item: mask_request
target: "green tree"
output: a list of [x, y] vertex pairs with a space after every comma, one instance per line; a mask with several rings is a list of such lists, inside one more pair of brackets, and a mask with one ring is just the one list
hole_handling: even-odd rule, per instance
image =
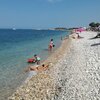
[[96, 27], [96, 26], [95, 22], [92, 22], [88, 25], [91, 27]]
[[100, 25], [100, 23], [96, 23], [96, 27], [99, 27]]
[[99, 30], [100, 23], [91, 22], [89, 25], [91, 30], [95, 31], [99, 31], [100, 29]]

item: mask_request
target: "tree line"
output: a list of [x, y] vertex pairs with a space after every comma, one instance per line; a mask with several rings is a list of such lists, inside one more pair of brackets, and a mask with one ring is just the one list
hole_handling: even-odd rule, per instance
[[98, 23], [95, 22], [91, 22], [89, 25], [91, 30], [94, 31], [100, 31], [100, 23], [96, 22]]

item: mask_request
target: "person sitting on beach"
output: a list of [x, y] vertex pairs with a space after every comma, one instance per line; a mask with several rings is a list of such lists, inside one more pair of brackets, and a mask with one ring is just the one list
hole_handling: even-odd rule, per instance
[[53, 42], [53, 38], [52, 40], [51, 38], [49, 46], [49, 47], [50, 52], [54, 46], [55, 46]]
[[35, 62], [38, 64], [36, 65], [40, 64], [40, 59], [41, 61], [40, 57], [35, 54], [34, 56], [35, 60]]
[[76, 33], [77, 35], [77, 39], [81, 38], [79, 34], [80, 33]]
[[39, 66], [31, 66], [26, 69], [25, 72], [32, 71], [41, 71], [45, 70], [49, 67], [50, 63], [45, 63], [47, 64], [43, 64]]
[[78, 34], [80, 33], [73, 33], [72, 36], [73, 39], [78, 39], [83, 38]]

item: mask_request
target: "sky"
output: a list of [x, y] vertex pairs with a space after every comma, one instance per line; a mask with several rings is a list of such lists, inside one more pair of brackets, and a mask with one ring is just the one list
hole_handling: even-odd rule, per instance
[[65, 28], [74, 27], [81, 27], [79, 26], [85, 27], [85, 26], [87, 27], [89, 23], [94, 22], [100, 22], [100, 0], [0, 0], [0, 28], [25, 28], [42, 29], [60, 27], [67, 27]]

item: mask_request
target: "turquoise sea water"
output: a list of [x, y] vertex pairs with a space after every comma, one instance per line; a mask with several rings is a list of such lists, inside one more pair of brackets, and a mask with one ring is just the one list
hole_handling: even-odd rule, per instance
[[27, 75], [27, 74], [24, 73], [24, 69], [28, 66], [31, 66], [27, 63], [27, 59], [33, 57], [34, 54], [38, 54], [41, 58], [43, 60], [47, 58], [49, 54], [47, 48], [48, 50], [48, 45], [51, 38], [53, 38], [56, 47], [60, 47], [59, 46], [61, 42], [61, 37], [64, 37], [69, 34], [69, 33], [65, 31], [61, 31], [45, 30], [40, 30], [22, 29], [13, 30], [11, 29], [0, 29], [0, 97], [2, 100], [6, 100], [6, 98], [12, 94], [16, 88], [17, 87], [26, 79]]

